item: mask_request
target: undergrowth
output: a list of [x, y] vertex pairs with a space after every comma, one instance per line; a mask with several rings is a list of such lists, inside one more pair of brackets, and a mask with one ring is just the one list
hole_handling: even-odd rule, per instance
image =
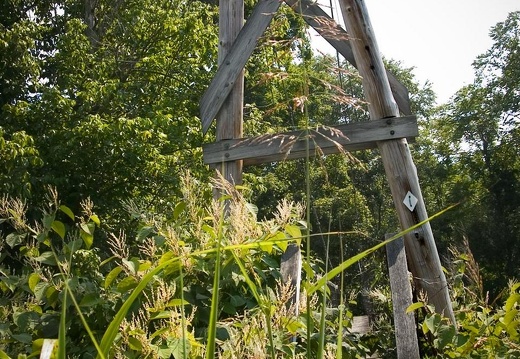
[[[4, 197], [0, 204], [1, 237], [0, 278], [0, 358], [298, 358], [353, 358], [363, 358], [377, 353], [381, 357], [393, 357], [395, 352], [390, 313], [374, 323], [372, 332], [365, 336], [350, 332], [354, 302], [346, 300], [337, 308], [328, 308], [329, 280], [389, 242], [382, 242], [341, 263], [338, 267], [325, 270], [319, 260], [306, 256], [299, 303], [292, 302], [294, 288], [280, 279], [280, 257], [290, 243], [300, 245], [308, 230], [302, 205], [281, 201], [272, 220], [258, 220], [256, 207], [245, 200], [241, 191], [222, 181], [218, 184], [226, 194], [222, 200], [202, 201], [209, 188], [188, 175], [183, 182], [183, 198], [169, 214], [151, 214], [131, 202], [125, 203], [130, 216], [135, 219], [136, 232], [131, 237], [121, 230], [111, 234], [107, 243], [98, 243], [97, 233], [102, 223], [90, 201], [84, 201], [78, 214], [60, 203], [57, 192], [51, 189], [40, 219], [33, 221], [27, 220], [24, 202]], [[422, 323], [419, 327], [422, 333], [421, 349], [425, 357], [519, 357], [519, 284], [511, 283], [502, 300], [491, 304], [483, 294], [477, 266], [469, 252], [453, 250], [451, 287], [458, 323], [457, 329], [425, 305], [415, 305]], [[381, 312], [388, 311], [387, 303], [379, 305]]]

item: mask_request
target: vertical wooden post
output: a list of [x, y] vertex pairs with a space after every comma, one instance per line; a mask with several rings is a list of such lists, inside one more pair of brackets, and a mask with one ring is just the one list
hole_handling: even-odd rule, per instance
[[[372, 120], [387, 118], [390, 123], [393, 117], [399, 116], [399, 110], [392, 95], [385, 69], [383, 64], [364, 2], [360, 0], [340, 0], [340, 5], [343, 15], [360, 75], [363, 79], [363, 86], [366, 98], [369, 103], [370, 116]], [[406, 139], [381, 141], [378, 145], [396, 209], [403, 229], [408, 228], [428, 218], [418, 179], [416, 169]], [[417, 286], [425, 291], [428, 297], [428, 301], [433, 304], [437, 312], [449, 318], [455, 325], [455, 319], [448, 291], [446, 278], [443, 272], [430, 224], [426, 223], [419, 231], [406, 235], [404, 239], [410, 268]], [[405, 200], [409, 201], [410, 209], [404, 204]]]
[[[244, 83], [244, 72], [242, 70], [237, 79], [232, 90], [223, 105], [217, 117], [216, 141], [227, 139], [241, 138], [243, 133], [243, 105]], [[230, 50], [242, 27], [244, 22], [244, 0], [219, 0], [219, 49], [218, 56], [219, 66], [223, 65], [223, 61]], [[240, 184], [242, 181], [242, 160], [237, 161], [223, 162], [220, 166], [219, 171], [226, 180], [233, 184]], [[220, 193], [215, 193], [216, 198], [220, 196]]]
[[[406, 309], [412, 304], [412, 296], [410, 282], [408, 276], [408, 271], [403, 238], [400, 238], [386, 245], [389, 274], [392, 296], [397, 354], [398, 359], [419, 359], [420, 357], [417, 334], [415, 324], [415, 319], [413, 313], [406, 313]], [[387, 235], [388, 239], [392, 235]]]

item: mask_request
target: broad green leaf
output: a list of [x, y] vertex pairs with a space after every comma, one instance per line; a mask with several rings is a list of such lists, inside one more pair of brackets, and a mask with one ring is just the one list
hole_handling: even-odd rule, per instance
[[406, 313], [409, 313], [414, 311], [425, 306], [423, 302], [414, 302], [416, 303], [412, 303], [406, 310]]
[[93, 235], [90, 234], [84, 231], [81, 231], [80, 235], [85, 245], [86, 249], [90, 249], [93, 243], [94, 238]]
[[514, 306], [518, 303], [520, 303], [520, 294], [516, 293], [514, 293], [510, 295], [506, 302], [505, 307], [506, 312], [507, 312], [514, 308]]
[[429, 331], [435, 335], [437, 332], [441, 319], [439, 315], [437, 314], [432, 314], [424, 320], [424, 324], [425, 324], [428, 331], [425, 332], [425, 334]]
[[129, 337], [128, 340], [129, 347], [133, 350], [140, 351], [143, 349], [142, 343], [136, 338], [134, 337]]
[[451, 325], [446, 325], [440, 328], [439, 330], [438, 337], [438, 341], [439, 349], [442, 349], [441, 350], [447, 345], [451, 343], [456, 333], [455, 327]]
[[89, 218], [94, 222], [96, 226], [100, 227], [100, 221], [99, 217], [95, 214], [92, 214]]
[[145, 226], [140, 229], [137, 235], [137, 240], [140, 242], [144, 241], [149, 235], [155, 233], [155, 227], [151, 226]]
[[171, 329], [167, 327], [166, 328], [162, 328], [156, 331], [152, 334], [150, 335], [150, 339], [152, 339], [169, 331]]
[[101, 302], [101, 301], [100, 297], [98, 293], [89, 293], [82, 298], [79, 304], [80, 307], [87, 307], [95, 305]]
[[127, 260], [123, 258], [122, 261], [122, 262], [125, 266], [132, 274], [136, 274], [137, 273], [139, 266], [139, 262], [138, 264], [137, 260]]
[[140, 261], [139, 262], [138, 271], [141, 272], [143, 272], [151, 268], [152, 266], [152, 262], [147, 260], [142, 260]]
[[117, 290], [122, 293], [126, 292], [133, 289], [137, 286], [138, 282], [137, 281], [134, 277], [127, 277], [120, 281], [117, 286]]
[[55, 215], [51, 214], [46, 214], [43, 219], [44, 228], [48, 230], [51, 229], [52, 223], [53, 223], [55, 219]]
[[75, 220], [75, 216], [71, 209], [68, 207], [64, 205], [60, 205], [59, 209], [64, 213], [72, 220], [74, 221]]
[[174, 220], [178, 220], [181, 213], [185, 210], [186, 206], [186, 204], [184, 201], [180, 201], [182, 202], [177, 203], [173, 212], [173, 216]]
[[60, 221], [56, 220], [54, 221], [53, 222], [51, 228], [60, 236], [62, 240], [64, 240], [66, 232], [65, 225]]
[[183, 301], [183, 300], [179, 298], [176, 298], [171, 300], [167, 303], [166, 307], [171, 307], [184, 306], [190, 304], [186, 301]]
[[293, 238], [300, 238], [303, 236], [299, 227], [295, 225], [287, 224], [285, 227], [285, 231]]
[[57, 265], [57, 261], [55, 256], [53, 252], [52, 251], [48, 251], [43, 253], [39, 256], [33, 259], [41, 263], [50, 265], [54, 266]]
[[261, 244], [260, 242], [260, 248], [261, 250], [266, 252], [270, 254], [273, 250], [273, 243], [266, 242], [262, 242]]
[[4, 351], [0, 349], [0, 359], [11, 359]]
[[28, 280], [28, 284], [29, 288], [33, 293], [33, 294], [35, 293], [35, 289], [37, 285], [40, 281], [40, 275], [36, 273], [31, 273], [29, 276]]
[[22, 334], [13, 334], [11, 335], [13, 339], [14, 339], [25, 344], [31, 344], [32, 340], [32, 336], [30, 334], [24, 333], [20, 333]]
[[5, 240], [8, 245], [12, 248], [13, 248], [18, 245], [20, 245], [22, 244], [25, 237], [25, 234], [22, 235], [17, 233], [11, 233], [5, 237]]
[[82, 223], [81, 225], [80, 223], [80, 227], [82, 231], [90, 235], [94, 235], [93, 234], [91, 231], [91, 227], [86, 223]]
[[217, 235], [214, 228], [206, 224], [205, 223], [202, 227], [202, 230], [208, 234], [209, 234], [212, 239], [216, 239], [217, 237]]
[[122, 267], [118, 266], [116, 267], [110, 271], [110, 273], [106, 276], [104, 284], [104, 288], [107, 289], [117, 277], [121, 272], [123, 269]]
[[47, 289], [50, 284], [47, 282], [41, 282], [37, 283], [34, 289], [34, 291], [35, 299], [39, 301], [43, 300]]
[[50, 305], [53, 306], [58, 301], [59, 293], [53, 285], [50, 285], [47, 289], [45, 295]]
[[153, 313], [150, 316], [150, 320], [163, 319], [167, 319], [171, 317], [172, 312], [170, 311], [159, 311], [161, 312]]
[[188, 340], [180, 338], [172, 338], [174, 339], [168, 340], [168, 344], [170, 348], [174, 358], [188, 358], [188, 355], [191, 348]]

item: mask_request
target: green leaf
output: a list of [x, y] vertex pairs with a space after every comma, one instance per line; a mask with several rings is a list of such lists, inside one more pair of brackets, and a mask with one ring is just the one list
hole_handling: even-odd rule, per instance
[[137, 286], [138, 282], [137, 281], [134, 277], [127, 277], [120, 281], [117, 286], [117, 290], [122, 293], [126, 292], [133, 289]]
[[13, 334], [11, 335], [13, 339], [14, 339], [25, 344], [31, 344], [32, 340], [32, 336], [30, 334], [24, 333], [20, 333], [22, 334]]
[[40, 275], [36, 273], [31, 273], [28, 278], [28, 284], [29, 288], [34, 295], [35, 293], [35, 289], [37, 285], [40, 281]]
[[82, 230], [80, 233], [80, 235], [85, 245], [86, 249], [90, 249], [93, 243], [93, 239], [94, 239], [93, 235], [89, 234], [89, 233]]
[[90, 225], [89, 227], [87, 223], [81, 223], [80, 226], [81, 230], [85, 233], [90, 235], [94, 235], [93, 234], [91, 231]]
[[300, 229], [299, 227], [295, 225], [287, 224], [285, 227], [285, 231], [293, 238], [302, 238], [302, 234]]
[[141, 242], [149, 236], [150, 234], [155, 233], [155, 227], [151, 226], [145, 226], [140, 229], [137, 235], [137, 239], [140, 243]]
[[22, 244], [25, 237], [25, 234], [21, 235], [17, 233], [10, 233], [5, 239], [6, 243], [12, 248], [13, 248], [18, 245], [20, 245]]
[[123, 269], [122, 267], [118, 266], [116, 267], [110, 271], [110, 273], [106, 276], [104, 284], [104, 288], [107, 289], [117, 277], [121, 272]]
[[423, 302], [415, 302], [417, 303], [412, 303], [406, 310], [406, 312], [407, 314], [425, 306]]
[[59, 209], [64, 213], [72, 220], [74, 221], [75, 220], [75, 216], [71, 209], [68, 207], [64, 205], [60, 205]]
[[132, 274], [136, 274], [137, 273], [139, 266], [139, 262], [138, 264], [137, 260], [127, 260], [123, 258], [122, 261], [122, 262], [125, 266]]
[[66, 231], [65, 226], [61, 221], [56, 220], [52, 222], [51, 228], [60, 236], [62, 240], [65, 238]]
[[174, 338], [170, 340], [168, 340], [168, 346], [169, 346], [174, 357], [175, 358], [187, 358], [189, 354], [190, 349], [190, 342], [184, 338]]
[[514, 293], [510, 295], [506, 302], [505, 307], [506, 312], [507, 312], [514, 308], [515, 304], [520, 303], [520, 294], [516, 293]]
[[310, 286], [306, 289], [309, 296], [310, 295], [321, 289], [326, 287], [326, 283], [328, 283], [331, 279], [335, 277], [346, 269], [380, 248], [393, 241], [414, 230], [415, 229], [420, 227], [449, 210], [457, 206], [458, 205], [453, 205], [437, 213], [423, 221], [395, 235], [387, 240], [380, 243], [348, 259], [339, 265], [328, 272], [317, 281], [316, 284]]
[[93, 306], [97, 304], [101, 301], [100, 297], [98, 293], [88, 293], [88, 294], [84, 296], [81, 300], [79, 304], [80, 307], [86, 307]]
[[166, 307], [173, 307], [184, 306], [190, 304], [186, 301], [184, 301], [180, 298], [176, 298], [171, 300], [166, 304]]
[[95, 214], [93, 214], [89, 217], [99, 228], [100, 226], [100, 221], [99, 217]]
[[55, 215], [53, 214], [46, 214], [43, 219], [44, 228], [48, 230], [49, 229], [51, 229], [52, 223], [53, 223], [55, 219]]
[[[435, 335], [436, 335], [439, 325], [441, 321], [440, 315], [436, 314], [432, 314], [424, 320], [424, 324], [428, 330], [427, 332], [426, 330], [425, 334], [429, 331]], [[424, 332], [424, 327], [423, 330]]]
[[133, 337], [129, 337], [128, 340], [128, 342], [130, 349], [138, 351], [142, 351], [143, 347], [142, 344], [137, 338]]
[[11, 359], [4, 351], [0, 349], [0, 359]]
[[163, 319], [167, 319], [171, 317], [172, 312], [170, 311], [159, 311], [161, 312], [154, 313], [150, 315], [150, 320]]
[[212, 239], [216, 239], [217, 237], [217, 233], [216, 235], [215, 229], [207, 224], [205, 224], [202, 226], [202, 230], [208, 234], [209, 234]]
[[41, 263], [50, 265], [54, 266], [57, 265], [57, 261], [55, 256], [53, 252], [52, 251], [48, 251], [43, 253], [39, 256], [33, 259]]
[[177, 203], [173, 212], [173, 216], [174, 220], [178, 220], [179, 217], [181, 213], [185, 210], [186, 206], [186, 204], [183, 200], [182, 202]]
[[439, 349], [442, 349], [441, 350], [447, 345], [451, 343], [456, 333], [455, 327], [451, 325], [447, 325], [442, 327], [439, 331], [438, 337], [438, 341]]
[[35, 298], [38, 302], [39, 301], [43, 300], [47, 289], [50, 284], [47, 282], [40, 282], [38, 283], [37, 283], [34, 289], [34, 292]]
[[52, 285], [48, 287], [45, 294], [48, 301], [51, 306], [53, 306], [55, 305], [59, 298], [59, 293], [53, 285]]

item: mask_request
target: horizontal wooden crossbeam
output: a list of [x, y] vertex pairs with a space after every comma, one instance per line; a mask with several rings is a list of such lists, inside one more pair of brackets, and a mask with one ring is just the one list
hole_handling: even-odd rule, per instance
[[204, 145], [203, 150], [203, 157], [206, 164], [214, 165], [229, 161], [243, 160], [245, 165], [250, 165], [302, 158], [307, 156], [307, 137], [309, 141], [309, 155], [311, 156], [339, 153], [343, 151], [352, 151], [376, 148], [378, 141], [382, 141], [401, 138], [406, 138], [410, 140], [419, 135], [416, 116], [406, 116], [370, 121], [327, 127], [322, 126], [314, 130], [307, 131], [303, 130], [287, 132], [271, 135], [263, 135], [249, 138], [226, 140]]

